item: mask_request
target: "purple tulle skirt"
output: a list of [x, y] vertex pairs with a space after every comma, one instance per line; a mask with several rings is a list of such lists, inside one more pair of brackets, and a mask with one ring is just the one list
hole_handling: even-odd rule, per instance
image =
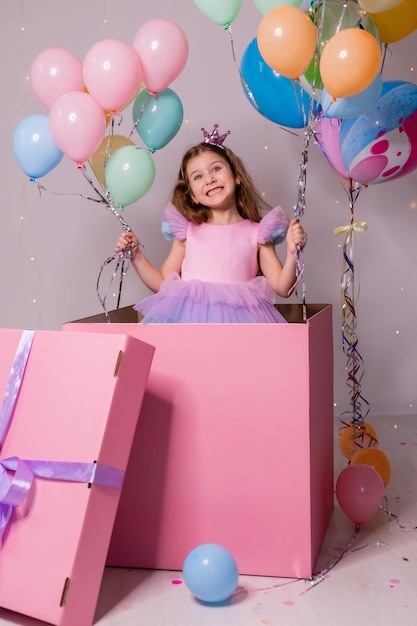
[[143, 315], [142, 323], [286, 323], [285, 319], [277, 310], [274, 305], [274, 293], [268, 281], [260, 275], [245, 283], [213, 283], [196, 280], [184, 280], [176, 273], [172, 273], [162, 283], [159, 292], [144, 299], [133, 307]]

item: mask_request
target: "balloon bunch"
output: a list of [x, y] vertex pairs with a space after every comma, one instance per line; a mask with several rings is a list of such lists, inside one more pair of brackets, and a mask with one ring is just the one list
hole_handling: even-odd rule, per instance
[[[33, 182], [53, 170], [65, 155], [85, 172], [85, 163], [89, 161], [103, 193], [99, 192], [100, 200], [120, 210], [147, 194], [154, 181], [156, 168], [151, 153], [164, 147], [178, 132], [183, 120], [183, 109], [180, 99], [169, 86], [184, 68], [188, 55], [188, 43], [184, 32], [176, 23], [166, 19], [154, 19], [144, 24], [137, 32], [132, 45], [116, 39], [108, 39], [97, 42], [88, 51], [83, 62], [72, 52], [63, 48], [49, 48], [42, 51], [33, 61], [30, 73], [31, 86], [38, 99], [48, 110], [48, 114], [30, 116], [21, 121], [15, 130], [13, 141], [14, 154], [22, 170]], [[133, 102], [134, 127], [147, 148], [137, 147], [130, 138], [114, 134], [114, 120]]]
[[[309, 0], [255, 0], [256, 7], [263, 13], [256, 37], [247, 46], [241, 61], [242, 86], [249, 101], [263, 116], [281, 126], [292, 128], [304, 128], [312, 134], [325, 157], [337, 174], [347, 181], [351, 179], [363, 185], [378, 183], [404, 176], [417, 167], [416, 150], [415, 119], [417, 115], [417, 86], [403, 81], [384, 83], [382, 77], [383, 62], [382, 41], [385, 46], [404, 37], [417, 28], [416, 8], [407, 0], [387, 0], [380, 3], [375, 0]], [[381, 28], [388, 22], [389, 28]]]
[[344, 423], [339, 432], [339, 444], [342, 452], [349, 462], [348, 466], [339, 474], [336, 483], [336, 497], [341, 508], [351, 521], [359, 526], [369, 521], [381, 507], [384, 496], [384, 489], [387, 485], [391, 476], [391, 467], [388, 457], [378, 446], [377, 434], [373, 426], [364, 420], [362, 423]]

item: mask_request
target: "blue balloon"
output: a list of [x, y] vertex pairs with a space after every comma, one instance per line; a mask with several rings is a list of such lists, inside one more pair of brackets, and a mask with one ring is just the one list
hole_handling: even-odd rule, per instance
[[363, 115], [376, 105], [382, 93], [383, 83], [382, 74], [379, 72], [373, 82], [364, 90], [352, 96], [333, 100], [332, 96], [324, 89], [323, 91], [321, 103], [323, 111], [323, 115], [326, 117], [342, 119], [347, 119]]
[[134, 102], [133, 109], [133, 120], [136, 126], [136, 130], [148, 148], [154, 151], [162, 148], [170, 142], [180, 129], [183, 119], [183, 107], [180, 99], [174, 91], [169, 88], [166, 88], [155, 96], [151, 95], [148, 91], [144, 90], [139, 93]]
[[183, 566], [183, 575], [184, 581], [188, 588], [195, 597], [205, 602], [214, 603], [221, 602], [230, 598], [237, 588], [239, 576], [238, 569], [235, 559], [227, 549], [217, 544], [207, 543], [194, 548], [188, 555], [185, 560]]
[[44, 114], [36, 114], [28, 117], [21, 121], [16, 128], [13, 137], [13, 150], [16, 159], [24, 173], [31, 179], [37, 179], [45, 175], [57, 166], [62, 159], [64, 154], [57, 146], [52, 136], [50, 128], [48, 115]]
[[[252, 106], [266, 118], [277, 124], [292, 128], [301, 128], [305, 126], [308, 120], [310, 97], [304, 89], [300, 88], [299, 83], [279, 74], [266, 64], [259, 51], [257, 40], [255, 37], [247, 47], [242, 57], [241, 64], [242, 86], [246, 96]], [[318, 104], [314, 102], [314, 112], [318, 113]]]

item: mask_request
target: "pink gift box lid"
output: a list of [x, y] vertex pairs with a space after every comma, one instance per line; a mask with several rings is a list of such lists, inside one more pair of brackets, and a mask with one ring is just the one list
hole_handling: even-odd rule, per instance
[[[51, 331], [36, 331], [22, 384], [1, 453], [1, 459], [17, 456], [21, 459], [94, 463], [125, 471], [153, 356], [154, 347], [138, 339], [125, 335], [66, 333]], [[31, 490], [23, 503], [14, 509], [0, 548], [0, 606], [57, 625], [88, 626], [92, 623], [114, 521], [120, 496], [120, 489], [108, 486], [35, 477]], [[0, 363], [0, 402], [6, 389], [12, 364], [22, 331], [17, 329], [0, 329], [1, 358]]]

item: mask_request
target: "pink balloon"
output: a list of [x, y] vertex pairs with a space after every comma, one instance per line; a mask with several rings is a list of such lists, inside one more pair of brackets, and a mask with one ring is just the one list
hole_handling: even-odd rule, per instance
[[109, 39], [100, 41], [90, 48], [84, 60], [83, 71], [85, 83], [89, 93], [98, 104], [105, 110], [113, 112], [119, 111], [129, 104], [137, 93], [141, 85], [143, 74], [142, 66], [138, 55], [132, 46], [118, 40]]
[[90, 159], [98, 148], [103, 138], [106, 127], [105, 113], [89, 94], [82, 92], [71, 92], [61, 96], [54, 103], [49, 114], [51, 133], [56, 144], [66, 156], [77, 163], [82, 163]]
[[133, 46], [141, 60], [144, 73], [144, 83], [150, 92], [157, 93], [168, 87], [184, 68], [188, 55], [188, 43], [184, 32], [176, 23], [166, 19], [154, 19], [144, 24], [138, 31], [134, 39]]
[[369, 465], [355, 464], [347, 467], [342, 471], [337, 480], [336, 485], [336, 496], [340, 506], [344, 512], [355, 524], [360, 525], [370, 520], [380, 507], [384, 494], [384, 484], [379, 473]]
[[62, 48], [48, 48], [37, 55], [32, 64], [30, 72], [30, 80], [33, 91], [41, 103], [49, 110], [56, 99], [65, 93], [75, 91], [84, 91], [85, 88], [81, 61], [72, 51]]
[[345, 167], [341, 156], [340, 147], [340, 130], [341, 120], [334, 118], [320, 117], [316, 124], [316, 140], [325, 157], [326, 157], [329, 163], [338, 174], [348, 181], [350, 177]]

